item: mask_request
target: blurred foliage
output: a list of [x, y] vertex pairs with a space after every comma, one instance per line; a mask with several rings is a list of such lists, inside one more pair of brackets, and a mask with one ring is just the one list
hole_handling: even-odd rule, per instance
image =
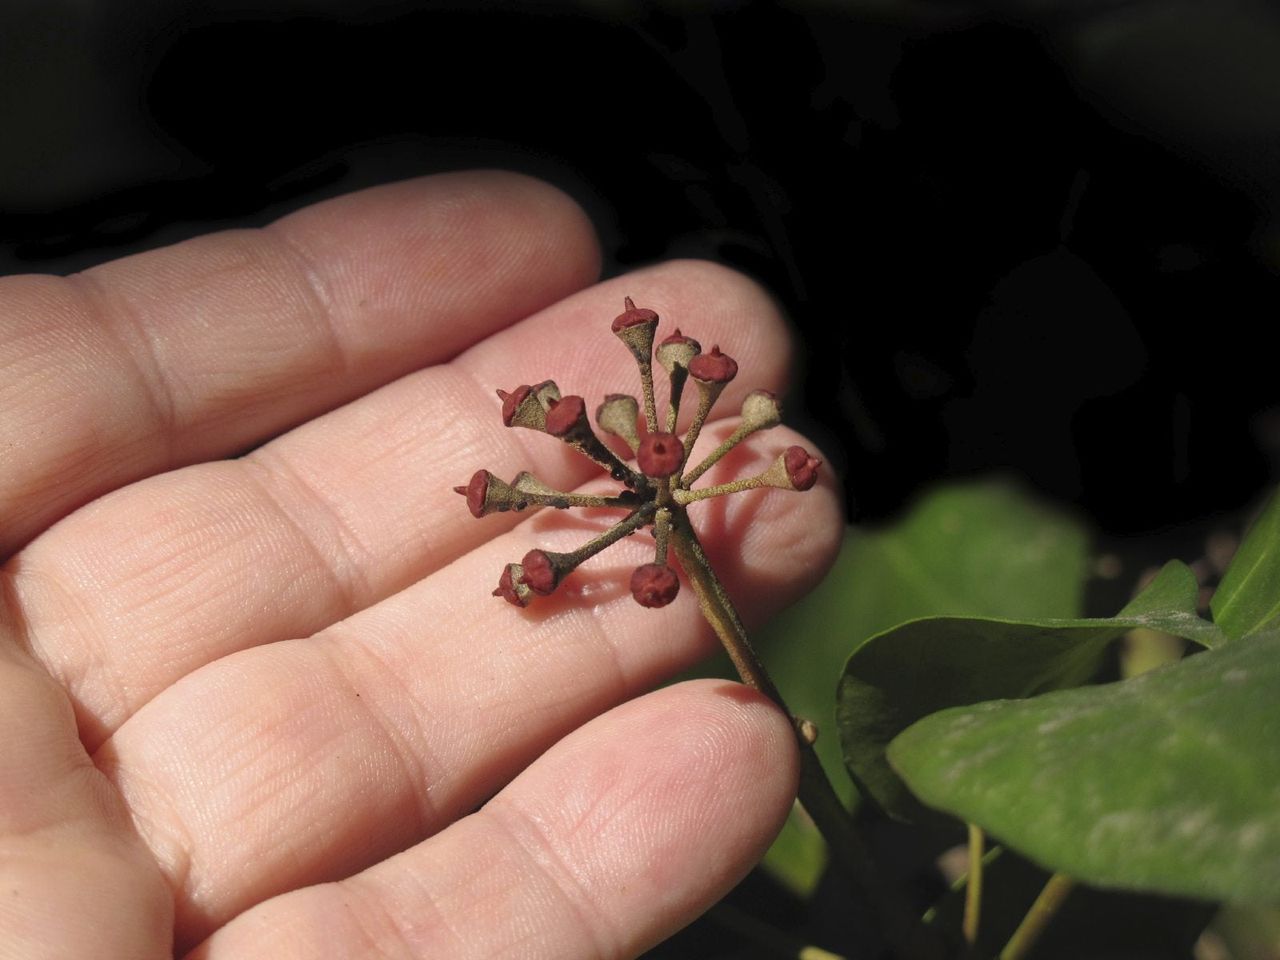
[[[1277, 748], [1276, 690], [1280, 688], [1280, 630], [1275, 620], [1280, 559], [1280, 495], [1273, 495], [1270, 505], [1254, 523], [1218, 589], [1225, 599], [1212, 607], [1222, 629], [1214, 639], [1165, 617], [1159, 627], [1203, 642], [1231, 639], [1220, 647], [1123, 681], [1018, 700], [996, 700], [932, 713], [889, 744], [889, 760], [922, 801], [982, 826], [1040, 863], [1084, 881], [1106, 886], [1249, 904], [1280, 903], [1280, 752]], [[1151, 596], [1162, 586], [1163, 575], [1128, 607], [1157, 607]]]
[[[781, 615], [754, 640], [793, 711], [818, 722], [820, 734], [816, 747], [833, 784], [850, 800], [854, 794], [846, 773], [833, 711], [836, 685], [850, 652], [865, 640], [903, 622], [927, 616], [956, 615], [1072, 616], [1079, 612], [1086, 566], [1086, 538], [1080, 526], [1003, 479], [950, 485], [927, 495], [897, 523], [873, 528], [850, 527], [833, 570], [810, 596]], [[793, 815], [782, 840], [766, 862], [802, 890], [811, 888], [822, 865], [820, 840], [801, 816]]]

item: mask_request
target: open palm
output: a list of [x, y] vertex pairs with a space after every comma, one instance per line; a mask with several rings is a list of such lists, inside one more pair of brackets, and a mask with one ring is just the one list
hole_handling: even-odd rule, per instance
[[[745, 279], [708, 263], [674, 262], [597, 285], [597, 242], [582, 212], [552, 188], [514, 175], [464, 173], [384, 187], [313, 206], [262, 230], [222, 233], [106, 265], [73, 278], [19, 277], [0, 281], [0, 772], [0, 956], [29, 958], [630, 957], [672, 932], [724, 893], [762, 853], [792, 802], [796, 763], [790, 724], [771, 705], [732, 683], [702, 681], [638, 696], [713, 649], [691, 594], [656, 612], [632, 602], [626, 576], [651, 550], [625, 543], [586, 566], [556, 595], [523, 612], [488, 595], [504, 565], [533, 546], [576, 547], [588, 520], [557, 515], [472, 517], [451, 488], [483, 466], [505, 477], [527, 467], [565, 490], [589, 480], [597, 470], [548, 438], [502, 428], [495, 388], [550, 378], [590, 399], [634, 389], [635, 363], [607, 332], [627, 293], [708, 343], [721, 342], [743, 366], [722, 407], [754, 387], [780, 388], [789, 359], [785, 330], [767, 296]], [[720, 574], [752, 622], [807, 588], [830, 560], [840, 529], [834, 496], [818, 490], [802, 498], [758, 492], [696, 515]], [[794, 437], [757, 441], [762, 464]]]

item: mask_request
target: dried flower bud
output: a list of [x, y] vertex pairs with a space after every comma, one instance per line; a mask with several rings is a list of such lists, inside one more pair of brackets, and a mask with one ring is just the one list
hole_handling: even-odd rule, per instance
[[683, 367], [687, 369], [694, 357], [698, 356], [701, 350], [700, 344], [692, 338], [682, 335], [678, 327], [674, 334], [667, 337], [658, 344], [655, 350], [655, 357], [668, 374], [672, 375], [677, 367]]
[[641, 441], [637, 453], [637, 461], [642, 472], [648, 477], [658, 479], [670, 477], [679, 471], [684, 459], [684, 448], [680, 439], [673, 434], [658, 432], [646, 435]]
[[659, 321], [658, 313], [650, 309], [637, 308], [630, 297], [625, 297], [624, 302], [624, 312], [616, 317], [612, 323], [612, 330], [628, 347], [639, 362], [647, 366], [651, 361], [654, 335]]
[[809, 490], [816, 482], [818, 469], [821, 465], [822, 461], [812, 457], [805, 449], [799, 446], [793, 445], [786, 450], [782, 456], [782, 460], [792, 487], [798, 491]]
[[481, 518], [491, 513], [513, 510], [522, 510], [528, 505], [526, 500], [517, 489], [501, 480], [487, 470], [478, 470], [466, 485], [453, 487], [454, 491], [466, 497], [469, 510], [476, 518]]
[[540, 549], [532, 549], [522, 558], [521, 565], [523, 569], [522, 582], [537, 595], [546, 596], [554, 591], [561, 579], [561, 572], [552, 555]]
[[560, 398], [560, 392], [554, 381], [547, 380], [533, 386], [521, 385], [509, 393], [500, 389], [496, 392], [503, 402], [502, 414], [504, 426], [512, 427], [521, 427], [540, 431], [545, 430], [547, 412]]
[[666, 606], [674, 600], [679, 591], [679, 581], [674, 571], [668, 565], [649, 563], [637, 567], [631, 578], [631, 591], [636, 602], [645, 607], [654, 608]]
[[748, 394], [744, 400], [741, 408], [742, 428], [751, 431], [767, 429], [777, 425], [781, 422], [781, 407], [775, 395], [767, 390], [757, 389]]
[[710, 353], [700, 354], [691, 360], [689, 366], [690, 375], [696, 380], [707, 383], [726, 384], [736, 376], [738, 368], [736, 362], [726, 354], [720, 352], [718, 345], [712, 347]]
[[641, 325], [657, 324], [659, 318], [657, 313], [650, 309], [636, 307], [633, 300], [629, 296], [624, 298], [624, 312], [616, 317], [611, 324], [613, 332], [618, 333], [625, 328]]
[[579, 432], [584, 426], [589, 431], [585, 410], [585, 401], [581, 396], [569, 395], [551, 403], [546, 415], [546, 432], [557, 437], [567, 437]]
[[486, 514], [484, 508], [491, 475], [488, 470], [480, 470], [475, 473], [467, 485], [454, 488], [455, 492], [465, 495], [470, 512], [477, 518], [481, 518]]
[[503, 404], [502, 409], [502, 417], [504, 425], [509, 427], [514, 425], [517, 414], [525, 403], [530, 397], [532, 389], [529, 385], [521, 385], [511, 392], [507, 392], [500, 389], [496, 391]]
[[604, 402], [596, 409], [596, 421], [605, 433], [621, 437], [633, 451], [639, 446], [637, 426], [639, 411], [638, 401], [632, 396], [621, 394], [611, 394], [606, 396]]
[[533, 594], [529, 587], [523, 582], [523, 570], [520, 564], [512, 563], [506, 565], [501, 576], [497, 587], [493, 592], [493, 596], [499, 596], [518, 607], [526, 607], [532, 599]]

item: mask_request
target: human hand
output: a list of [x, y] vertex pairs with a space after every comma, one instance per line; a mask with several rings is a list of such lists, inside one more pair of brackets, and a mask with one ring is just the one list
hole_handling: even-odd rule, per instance
[[[624, 543], [582, 568], [553, 596], [524, 611], [488, 596], [503, 566], [533, 546], [577, 546], [584, 519], [556, 513], [474, 519], [451, 488], [482, 466], [508, 477], [524, 467], [569, 490], [596, 471], [552, 439], [502, 428], [494, 389], [551, 377], [589, 398], [636, 387], [634, 362], [607, 331], [628, 292], [701, 339], [731, 349], [745, 371], [721, 403], [729, 411], [749, 388], [781, 386], [789, 359], [785, 330], [760, 289], [719, 266], [677, 261], [596, 285], [597, 242], [581, 211], [548, 186], [506, 174], [459, 174], [379, 188], [313, 206], [262, 230], [223, 233], [115, 262], [71, 278], [19, 277], [0, 281], [0, 609], [0, 958], [630, 957], [671, 933], [723, 895], [764, 851], [792, 803], [797, 757], [789, 721], [761, 697], [729, 682], [699, 681], [641, 694], [714, 648], [691, 593], [658, 611], [634, 604], [626, 577], [652, 550]], [[793, 598], [826, 569], [841, 531], [835, 496], [821, 487], [800, 498], [759, 491], [693, 511], [717, 569], [750, 623]], [[795, 437], [769, 435], [740, 456], [765, 463]]]

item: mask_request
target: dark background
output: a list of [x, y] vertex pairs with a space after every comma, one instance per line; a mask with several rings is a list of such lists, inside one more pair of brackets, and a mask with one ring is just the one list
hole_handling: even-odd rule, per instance
[[319, 198], [430, 171], [493, 165], [541, 175], [579, 199], [602, 232], [608, 273], [673, 255], [714, 258], [756, 276], [778, 296], [805, 345], [791, 409], [844, 470], [852, 518], [881, 519], [938, 478], [1003, 469], [1086, 514], [1110, 537], [1191, 528], [1247, 508], [1280, 474], [1280, 395], [1270, 338], [1276, 327], [1280, 252], [1280, 15], [1258, 2], [910, 2], [645, 4], [599, 0], [577, 4], [277, 2], [244, 3], [53, 1], [0, 8], [0, 272], [63, 272], [225, 226], [262, 223]]

